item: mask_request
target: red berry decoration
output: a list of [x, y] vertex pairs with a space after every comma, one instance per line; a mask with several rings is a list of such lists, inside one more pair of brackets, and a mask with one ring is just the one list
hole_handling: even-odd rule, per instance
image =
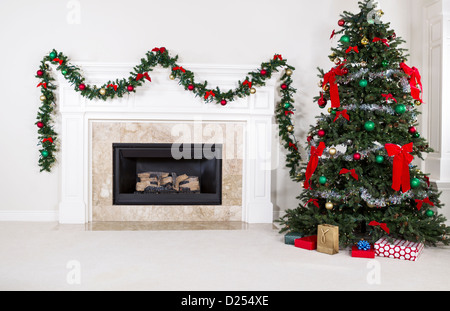
[[319, 130], [318, 133], [319, 138], [320, 137], [324, 137], [326, 134], [324, 130]]
[[222, 106], [225, 106], [227, 103], [228, 102], [224, 99], [222, 99], [220, 103], [221, 103]]
[[263, 70], [260, 71], [261, 75], [263, 75], [263, 76], [267, 74], [267, 71], [263, 69]]
[[135, 89], [134, 88], [132, 85], [128, 85], [127, 88], [128, 91], [131, 92]]
[[410, 134], [414, 134], [417, 133], [417, 129], [414, 127], [410, 127], [408, 131], [409, 131]]
[[45, 73], [41, 70], [38, 70], [37, 73], [38, 76], [41, 76]]
[[194, 91], [194, 85], [190, 84], [189, 86], [188, 84], [188, 90], [192, 91], [193, 89]]
[[361, 160], [362, 157], [360, 153], [355, 153], [353, 156], [354, 160], [358, 161]]
[[80, 84], [79, 86], [79, 90], [83, 91], [83, 90], [87, 89], [86, 88], [85, 84]]
[[286, 90], [287, 89], [287, 85], [286, 84], [282, 84], [281, 87], [281, 89]]
[[37, 122], [37, 127], [39, 128], [43, 128], [44, 127], [44, 123], [42, 122]]
[[338, 21], [338, 25], [342, 27], [343, 26], [345, 25], [345, 21], [346, 20], [342, 19]]
[[307, 139], [307, 141], [308, 143], [312, 141], [313, 137], [312, 136], [308, 136]]

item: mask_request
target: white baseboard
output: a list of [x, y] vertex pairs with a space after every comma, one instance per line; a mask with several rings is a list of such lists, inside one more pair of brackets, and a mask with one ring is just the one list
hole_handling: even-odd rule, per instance
[[34, 222], [32, 221], [41, 222], [49, 222], [58, 221], [59, 217], [57, 211], [0, 211], [0, 221], [21, 221]]

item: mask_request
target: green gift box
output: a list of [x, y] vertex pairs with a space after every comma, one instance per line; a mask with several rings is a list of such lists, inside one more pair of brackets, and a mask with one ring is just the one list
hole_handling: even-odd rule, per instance
[[285, 244], [294, 245], [295, 245], [295, 240], [303, 237], [304, 236], [300, 233], [296, 232], [290, 232], [285, 235]]

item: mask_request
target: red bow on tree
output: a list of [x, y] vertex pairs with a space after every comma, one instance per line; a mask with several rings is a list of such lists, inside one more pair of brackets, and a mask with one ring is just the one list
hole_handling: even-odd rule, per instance
[[330, 35], [330, 40], [335, 36], [336, 32], [337, 31], [333, 30], [331, 36]]
[[388, 228], [386, 223], [381, 223], [374, 221], [372, 221], [368, 224], [371, 226], [380, 226], [380, 228], [386, 232], [388, 234], [390, 233], [390, 229]]
[[137, 81], [145, 77], [145, 79], [146, 79], [151, 82], [151, 78], [149, 76], [148, 72], [144, 72], [146, 73], [141, 74], [143, 73], [138, 73], [136, 77], [136, 81]]
[[401, 187], [404, 193], [411, 189], [410, 181], [410, 177], [409, 164], [413, 161], [414, 157], [408, 153], [413, 152], [413, 144], [412, 142], [402, 147], [394, 144], [386, 144], [385, 148], [387, 152], [390, 157], [394, 156], [393, 165], [393, 179], [392, 188], [396, 191], [400, 191]]
[[312, 199], [312, 198], [305, 204], [305, 208], [309, 203], [313, 203], [317, 208], [319, 208], [318, 199]]
[[341, 115], [342, 116], [348, 121], [350, 120], [348, 113], [347, 115], [347, 110], [342, 110], [344, 111], [340, 111], [336, 112], [336, 116], [334, 120], [335, 123]]
[[310, 187], [309, 180], [312, 176], [316, 169], [318, 165], [320, 155], [321, 157], [323, 153], [323, 152], [326, 147], [324, 142], [320, 142], [318, 148], [317, 148], [313, 146], [311, 148], [311, 152], [310, 159], [308, 163], [305, 175], [306, 179], [304, 183], [304, 187], [305, 189], [309, 189]]
[[186, 71], [182, 66], [178, 67], [179, 66], [175, 67], [171, 70], [174, 70], [172, 71], [181, 70], [184, 74]]
[[112, 87], [113, 87], [116, 92], [118, 87], [118, 86], [114, 84], [109, 84], [107, 87], [107, 88]]
[[40, 82], [37, 86], [37, 87], [44, 86], [42, 87], [47, 88], [47, 83], [43, 82], [41, 84]]
[[157, 48], [156, 47], [151, 51], [154, 52], [158, 52], [163, 53], [167, 50], [166, 49], [165, 47]]
[[215, 94], [211, 89], [211, 91], [207, 91], [204, 97], [206, 99], [208, 99], [209, 96], [213, 96], [214, 98]]
[[344, 62], [338, 66], [339, 67], [333, 68], [328, 73], [324, 75], [324, 81], [322, 87], [324, 87], [328, 82], [330, 85], [330, 96], [331, 104], [332, 108], [339, 108], [340, 106], [340, 102], [338, 86], [336, 83], [336, 76], [340, 76], [344, 75], [342, 68], [344, 66]]
[[394, 100], [396, 103], [397, 101], [393, 96], [392, 94], [382, 94], [382, 95], [386, 100], [386, 102], [390, 99]]
[[282, 60], [282, 56], [279, 54], [275, 54], [273, 59], [276, 60], [277, 59]]
[[422, 207], [424, 203], [428, 204], [432, 206], [434, 206], [434, 203], [430, 201], [430, 200], [428, 197], [423, 200], [420, 200], [416, 199], [415, 201], [417, 204], [417, 210], [418, 208], [419, 212]]
[[63, 60], [58, 58], [54, 58], [53, 61], [56, 62], [58, 62], [61, 66], [63, 62]]
[[378, 42], [380, 41], [383, 42], [388, 48], [389, 46], [388, 42], [387, 44], [387, 39], [383, 39], [376, 37], [373, 39], [373, 42]]
[[291, 142], [289, 142], [289, 147], [294, 148], [297, 152], [298, 149], [296, 145], [297, 144], [295, 144]]
[[355, 178], [357, 180], [359, 180], [359, 176], [356, 173], [355, 169], [347, 170], [349, 169], [343, 168], [340, 172], [339, 174], [341, 175], [349, 173], [351, 173], [351, 176]]
[[246, 79], [243, 83], [243, 85], [248, 85], [249, 88], [253, 87], [252, 86], [252, 82], [251, 82], [247, 80]]
[[[400, 65], [400, 67], [405, 73], [406, 74], [410, 76], [410, 83], [411, 93], [412, 97], [416, 100], [418, 100], [422, 103], [423, 103], [422, 98], [422, 94], [423, 90], [422, 87], [421, 76], [417, 68], [413, 67], [411, 68], [407, 66], [403, 61]], [[416, 86], [419, 85], [420, 89]]]
[[291, 114], [294, 114], [294, 112], [290, 111], [285, 111], [285, 116], [287, 116]]
[[42, 142], [43, 143], [45, 143], [46, 141], [50, 141], [48, 142], [53, 143], [53, 141], [52, 137], [47, 137], [49, 138], [44, 138]]
[[355, 47], [350, 46], [346, 51], [346, 53], [350, 53], [349, 52], [353, 51], [357, 53], [359, 53], [358, 46], [353, 46]]

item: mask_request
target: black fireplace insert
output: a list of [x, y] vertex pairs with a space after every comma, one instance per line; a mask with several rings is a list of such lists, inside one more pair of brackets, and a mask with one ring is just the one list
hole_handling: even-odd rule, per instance
[[[222, 205], [222, 144], [151, 144], [129, 143], [113, 143], [113, 205]], [[184, 176], [193, 180], [199, 187], [192, 191], [180, 185], [188, 183], [188, 179], [175, 186], [175, 180]], [[156, 186], [143, 189], [137, 187], [143, 176], [154, 178], [157, 182]], [[168, 183], [170, 187], [161, 184], [162, 175], [173, 179], [173, 183]]]

